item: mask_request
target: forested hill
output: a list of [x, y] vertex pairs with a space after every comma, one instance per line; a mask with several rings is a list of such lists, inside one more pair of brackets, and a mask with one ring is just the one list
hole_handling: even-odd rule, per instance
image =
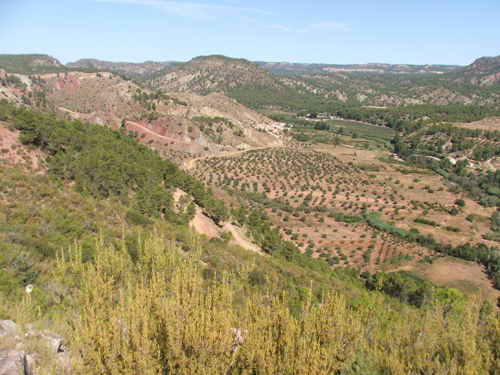
[[4, 54], [0, 54], [0, 69], [3, 69], [10, 73], [16, 73], [29, 74], [50, 71], [57, 71], [64, 67], [58, 60], [47, 55], [39, 54], [12, 55]]
[[131, 208], [140, 215], [160, 217], [171, 220], [175, 219], [172, 207], [172, 198], [171, 189], [178, 188], [191, 194], [195, 202], [205, 208], [206, 213], [217, 221], [224, 220], [227, 214], [227, 209], [223, 202], [216, 200], [211, 191], [206, 191], [202, 184], [168, 160], [163, 158], [146, 146], [139, 143], [132, 132], [127, 133], [122, 129], [118, 132], [99, 125], [85, 125], [78, 120], [70, 122], [21, 108], [17, 109], [8, 105], [4, 99], [1, 103], [4, 116], [12, 118], [16, 126], [21, 132], [19, 138], [22, 144], [38, 147], [48, 154], [47, 158], [50, 176], [54, 179], [74, 182], [76, 191], [88, 194], [96, 198], [107, 199], [113, 197]]
[[[235, 59], [217, 55], [197, 57], [186, 63], [159, 63], [149, 62], [138, 64], [105, 62], [91, 59], [85, 59], [62, 67], [53, 57], [34, 55], [0, 55], [0, 66], [8, 72], [29, 74], [45, 72], [67, 71], [72, 69], [87, 70], [115, 69], [143, 81], [144, 85], [165, 92], [184, 92], [205, 95], [211, 92], [222, 93], [251, 108], [281, 108], [295, 110], [307, 110], [333, 103], [345, 103], [349, 106], [385, 106], [389, 107], [430, 104], [438, 105], [465, 104], [490, 105], [498, 103], [500, 96], [498, 57], [484, 57], [465, 68], [436, 65], [425, 66], [370, 64], [356, 66], [344, 65], [255, 63], [244, 59]], [[287, 71], [301, 74], [278, 75]]]
[[400, 69], [401, 74], [391, 74], [370, 69], [358, 72], [343, 69], [331, 70], [319, 74], [313, 71], [297, 75], [280, 76], [271, 73], [257, 64], [241, 59], [232, 59], [222, 56], [207, 56], [196, 58], [163, 76], [145, 82], [153, 88], [175, 92], [191, 92], [203, 95], [213, 91], [223, 93], [252, 108], [281, 108], [295, 110], [308, 110], [316, 107], [320, 110], [328, 104], [345, 103], [350, 107], [363, 106], [399, 106], [432, 104], [436, 105], [465, 104], [491, 105], [498, 102], [500, 95], [500, 88], [496, 83], [494, 63], [489, 69], [476, 72], [472, 77], [465, 74], [472, 68], [463, 72], [450, 69], [444, 69], [445, 74], [423, 73], [416, 74], [414, 69]]
[[499, 84], [500, 80], [500, 56], [495, 57], [483, 57], [478, 59], [473, 63], [464, 69], [459, 72], [469, 79], [470, 82], [474, 84], [483, 86], [486, 85], [492, 85]]

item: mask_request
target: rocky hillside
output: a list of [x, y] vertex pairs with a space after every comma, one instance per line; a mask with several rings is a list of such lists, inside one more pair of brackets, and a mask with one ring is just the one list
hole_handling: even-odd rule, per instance
[[95, 68], [103, 70], [112, 70], [132, 78], [139, 78], [145, 76], [149, 76], [164, 69], [173, 63], [169, 61], [165, 62], [158, 62], [148, 61], [141, 63], [115, 62], [103, 61], [95, 59], [80, 59], [78, 61], [66, 64], [67, 67], [76, 68], [76, 67], [89, 68]]
[[325, 74], [337, 72], [356, 72], [383, 73], [402, 74], [406, 73], [419, 74], [444, 74], [453, 72], [462, 69], [462, 66], [454, 65], [418, 65], [396, 64], [350, 64], [346, 65], [328, 64], [306, 64], [282, 62], [264, 62], [258, 61], [258, 65], [275, 74], [280, 75], [295, 75], [307, 73], [312, 74]]
[[214, 93], [204, 96], [186, 93], [167, 95], [142, 88], [135, 83], [110, 72], [60, 72], [31, 76], [7, 74], [0, 85], [0, 96], [15, 104], [48, 112], [55, 111], [59, 117], [77, 119], [83, 122], [94, 123], [116, 129], [124, 127], [135, 135], [139, 141], [163, 152], [183, 165], [185, 157], [200, 155], [212, 155], [254, 147], [260, 147], [274, 145], [279, 141], [275, 135], [258, 130], [257, 126], [261, 127], [270, 123], [269, 119], [223, 95]]
[[500, 55], [495, 57], [483, 57], [476, 60], [472, 64], [465, 68], [460, 72], [471, 83], [475, 85], [485, 86], [497, 84], [500, 82]]

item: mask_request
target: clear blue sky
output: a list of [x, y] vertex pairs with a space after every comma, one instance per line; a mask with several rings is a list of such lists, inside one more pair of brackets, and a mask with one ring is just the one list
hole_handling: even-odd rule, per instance
[[360, 63], [454, 64], [467, 65], [479, 57], [500, 55], [500, 0], [312, 0], [308, 1], [286, 0], [203, 0], [183, 1], [142, 0], [0, 0], [0, 53], [46, 53], [66, 63], [82, 58], [94, 58], [111, 61], [143, 62], [148, 60], [159, 61], [187, 61], [199, 55], [219, 54], [251, 60], [341, 64]]

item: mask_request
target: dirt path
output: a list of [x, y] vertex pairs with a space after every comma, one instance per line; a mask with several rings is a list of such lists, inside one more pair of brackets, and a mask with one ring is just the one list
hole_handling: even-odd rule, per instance
[[[204, 215], [202, 210], [199, 206], [195, 204], [196, 212], [194, 217], [190, 223], [198, 233], [207, 235], [209, 237], [220, 237], [217, 227], [213, 221], [205, 215]], [[177, 204], [182, 196], [187, 195], [186, 193], [179, 189], [176, 189], [173, 194], [174, 201]]]
[[491, 160], [493, 159], [490, 159], [486, 161], [486, 165], [490, 168], [491, 168], [491, 170], [495, 171], [498, 169], [494, 167], [491, 163]]
[[[209, 237], [216, 237], [220, 238], [219, 227], [209, 218], [203, 214], [202, 208], [195, 204], [196, 208], [196, 213], [190, 224], [198, 233], [207, 235]], [[222, 229], [231, 232], [233, 236], [234, 242], [246, 249], [264, 254], [263, 253], [260, 248], [246, 239], [244, 237], [240, 232], [239, 228], [230, 223], [225, 223]], [[180, 189], [176, 189], [173, 194], [175, 203], [177, 204], [182, 196], [187, 194]]]
[[194, 217], [191, 221], [190, 224], [198, 233], [207, 235], [209, 237], [216, 237], [220, 238], [220, 236], [213, 221], [203, 214], [201, 208], [196, 205], [196, 213]]
[[155, 136], [155, 137], [159, 137], [168, 140], [185, 144], [192, 145], [195, 143], [183, 141], [161, 135], [155, 132], [148, 129], [142, 125], [138, 123], [131, 121], [126, 121], [127, 126], [129, 124], [131, 124], [140, 127], [141, 129], [142, 130]]
[[226, 230], [231, 232], [233, 236], [234, 241], [239, 245], [246, 249], [257, 252], [263, 254], [262, 250], [256, 245], [243, 238], [243, 236], [239, 233], [239, 229], [237, 227], [230, 223], [225, 223], [223, 227]]

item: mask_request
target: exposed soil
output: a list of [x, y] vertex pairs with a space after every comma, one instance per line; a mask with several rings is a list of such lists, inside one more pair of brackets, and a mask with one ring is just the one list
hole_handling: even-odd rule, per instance
[[216, 225], [212, 220], [202, 213], [202, 209], [196, 205], [196, 213], [193, 219], [189, 224], [194, 227], [195, 230], [201, 234], [205, 234], [209, 237], [220, 237], [220, 235]]
[[[413, 169], [410, 173], [408, 166], [389, 157], [388, 152], [381, 149], [370, 149], [322, 144], [314, 145], [295, 144], [291, 143], [278, 148], [270, 148], [249, 153], [239, 152], [220, 155], [216, 158], [200, 158], [190, 160], [187, 167], [195, 177], [210, 185], [215, 192], [237, 207], [243, 202], [251, 209], [263, 211], [275, 225], [280, 227], [280, 233], [284, 239], [291, 241], [303, 252], [313, 250], [312, 257], [336, 258], [340, 266], [350, 265], [372, 272], [379, 270], [391, 272], [401, 269], [419, 269], [422, 259], [430, 259], [440, 256], [428, 249], [384, 233], [378, 233], [364, 221], [347, 223], [314, 208], [320, 206], [350, 215], [358, 216], [362, 215], [361, 205], [367, 204], [369, 211], [379, 211], [383, 220], [405, 230], [416, 229], [423, 235], [431, 235], [440, 243], [455, 246], [469, 242], [473, 244], [479, 242], [492, 246], [497, 244], [482, 238], [490, 228], [490, 219], [493, 209], [481, 206], [475, 201], [449, 190], [439, 175], [425, 170]], [[492, 286], [481, 266], [474, 264], [468, 266], [479, 274], [453, 271], [453, 264], [442, 271], [444, 280], [448, 270], [453, 276], [450, 285], [464, 289], [481, 275], [484, 285]], [[249, 191], [266, 195], [267, 202], [286, 203], [292, 209], [274, 208], [244, 198]], [[465, 200], [465, 205], [456, 216], [449, 213], [458, 198]], [[308, 204], [309, 212], [295, 210], [303, 203], [306, 196], [310, 196]], [[436, 222], [435, 226], [415, 222], [416, 217]], [[472, 223], [465, 218], [471, 214], [476, 216]], [[367, 249], [372, 249], [370, 258], [366, 257]], [[356, 169], [356, 166], [367, 167], [367, 171]], [[244, 192], [240, 197], [238, 191]]]
[[26, 171], [30, 171], [39, 174], [43, 174], [46, 170], [45, 162], [43, 153], [37, 149], [31, 150], [22, 145], [19, 141], [19, 131], [14, 129], [9, 130], [8, 124], [4, 122], [0, 122], [0, 161], [11, 166], [17, 166]]
[[239, 245], [246, 249], [254, 251], [263, 254], [262, 249], [248, 240], [244, 238], [244, 236], [241, 232], [241, 228], [239, 228], [232, 224], [228, 222], [224, 224], [223, 229], [232, 233], [234, 242]]
[[[202, 208], [195, 204], [196, 208], [196, 213], [190, 224], [198, 233], [203, 234], [209, 237], [215, 237], [220, 238], [221, 229], [232, 233], [232, 242], [239, 245], [248, 250], [262, 253], [262, 250], [256, 245], [250, 242], [250, 240], [243, 238], [245, 237], [242, 233], [240, 228], [228, 222], [224, 224], [222, 228], [216, 225], [212, 219], [203, 214]], [[181, 197], [186, 194], [178, 188], [173, 195], [175, 202], [178, 203]]]
[[[250, 150], [254, 150], [265, 149], [272, 147], [281, 147], [283, 144], [282, 140], [278, 140], [276, 144], [271, 146], [257, 147], [250, 149], [241, 150], [217, 155], [213, 156], [215, 157], [224, 157], [235, 156], [246, 152]], [[191, 169], [195, 166], [197, 161], [200, 160], [207, 158], [206, 156], [202, 156], [204, 157], [199, 157], [191, 159], [188, 163], [185, 169], [187, 170]]]

